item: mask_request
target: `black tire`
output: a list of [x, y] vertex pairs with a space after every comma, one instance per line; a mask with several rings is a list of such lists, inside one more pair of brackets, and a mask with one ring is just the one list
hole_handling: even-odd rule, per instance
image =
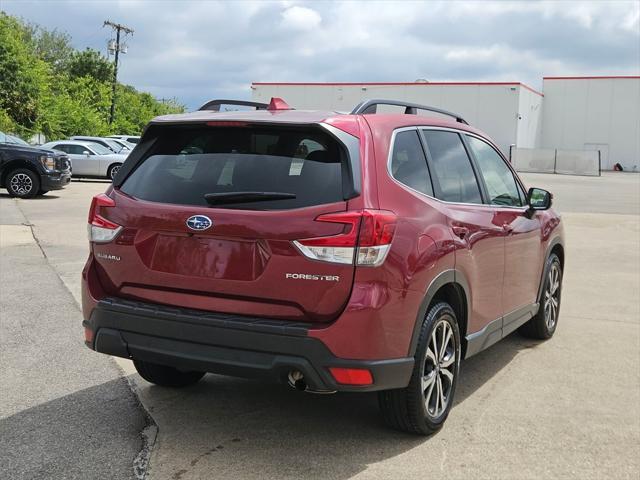
[[[530, 320], [519, 328], [519, 333], [526, 337], [536, 339], [545, 340], [552, 337], [557, 327], [559, 316], [562, 285], [562, 265], [557, 255], [552, 253], [547, 260], [544, 271], [545, 278], [544, 280], [539, 309], [536, 315]], [[555, 278], [557, 285], [554, 290], [552, 283]]]
[[134, 365], [140, 376], [149, 382], [158, 385], [168, 387], [179, 388], [188, 386], [197, 383], [205, 374], [204, 372], [186, 371], [181, 371], [173, 367], [161, 365], [139, 360], [133, 360]]
[[119, 163], [115, 163], [117, 164], [110, 165], [107, 172], [107, 178], [112, 181], [119, 170], [123, 164]]
[[5, 186], [10, 196], [14, 197], [27, 199], [35, 197], [40, 189], [40, 180], [38, 175], [29, 169], [21, 168], [12, 171], [6, 176]]
[[[459, 372], [460, 360], [460, 336], [455, 312], [448, 303], [440, 302], [430, 308], [423, 322], [415, 355], [415, 362], [409, 385], [405, 389], [390, 390], [379, 392], [378, 399], [381, 412], [386, 423], [393, 428], [403, 431], [423, 435], [430, 435], [438, 431], [444, 424], [452, 406]], [[436, 339], [440, 333], [451, 332], [451, 343], [447, 340], [444, 354], [437, 363], [427, 357], [427, 349], [433, 353], [432, 344], [432, 336], [437, 327]], [[433, 396], [437, 395], [438, 381], [442, 392], [446, 391], [446, 405], [438, 411], [439, 402], [434, 405], [426, 399], [433, 400]], [[453, 376], [452, 381], [440, 371], [446, 371]], [[442, 367], [452, 359], [452, 363], [447, 367]], [[449, 331], [443, 324], [449, 325]]]

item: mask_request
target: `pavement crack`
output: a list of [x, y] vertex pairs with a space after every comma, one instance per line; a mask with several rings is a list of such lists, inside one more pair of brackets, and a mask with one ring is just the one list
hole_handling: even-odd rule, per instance
[[[120, 373], [125, 382], [132, 393], [136, 403], [136, 405], [145, 416], [145, 426], [140, 433], [142, 444], [141, 449], [134, 459], [132, 467], [135, 480], [144, 480], [147, 476], [152, 450], [155, 444], [158, 432], [158, 428], [157, 424], [141, 401], [134, 384], [128, 377], [125, 371], [113, 359], [109, 359]], [[50, 260], [34, 229], [36, 225], [30, 222], [23, 210], [20, 207], [19, 202], [15, 202], [17, 208], [24, 220], [21, 225], [29, 227], [34, 241], [40, 250], [45, 260], [47, 265], [54, 273], [60, 281], [63, 288], [67, 290], [75, 302], [77, 307], [81, 310], [81, 306], [78, 300], [59, 274], [57, 270]]]

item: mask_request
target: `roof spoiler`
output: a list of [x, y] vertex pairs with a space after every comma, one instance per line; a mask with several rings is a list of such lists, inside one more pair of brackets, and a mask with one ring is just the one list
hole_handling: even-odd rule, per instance
[[448, 116], [454, 118], [457, 122], [469, 125], [467, 121], [459, 115], [451, 112], [434, 107], [400, 101], [392, 100], [370, 99], [360, 103], [352, 110], [351, 114], [356, 115], [363, 114], [376, 114], [378, 105], [387, 105], [405, 107], [405, 114], [410, 114], [417, 115], [417, 110], [424, 110]]
[[208, 111], [220, 111], [221, 105], [225, 105], [246, 106], [253, 107], [257, 110], [293, 110], [283, 99], [277, 97], [273, 97], [269, 104], [257, 102], [238, 100], [217, 99], [209, 101], [199, 108], [199, 111], [207, 110]]

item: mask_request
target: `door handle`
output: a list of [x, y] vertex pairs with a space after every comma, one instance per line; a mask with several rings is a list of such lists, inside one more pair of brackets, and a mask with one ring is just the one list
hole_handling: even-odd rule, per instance
[[461, 226], [454, 226], [453, 225], [452, 230], [455, 235], [461, 239], [465, 239], [469, 232], [468, 228]]
[[505, 223], [502, 228], [505, 233], [509, 234], [513, 232], [513, 226], [507, 223]]

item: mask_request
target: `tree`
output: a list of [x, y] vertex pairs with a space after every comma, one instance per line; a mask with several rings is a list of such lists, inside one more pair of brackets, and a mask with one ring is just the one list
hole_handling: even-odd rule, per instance
[[93, 49], [88, 48], [83, 51], [74, 52], [69, 63], [68, 72], [72, 77], [81, 77], [88, 76], [93, 78], [98, 81], [105, 82], [110, 82], [113, 76], [113, 65], [97, 51]]
[[36, 125], [38, 109], [38, 103], [43, 93], [47, 88], [50, 67], [35, 55], [30, 45], [25, 40], [27, 29], [14, 18], [0, 12], [0, 108], [23, 130], [29, 131]]
[[51, 140], [78, 134], [103, 136], [112, 133], [138, 134], [150, 119], [158, 115], [185, 111], [183, 107], [174, 102], [167, 104], [159, 102], [151, 94], [138, 92], [134, 87], [118, 84], [116, 117], [113, 124], [109, 126], [108, 119], [111, 94], [110, 89], [113, 70], [112, 64], [95, 50], [74, 51], [71, 47], [68, 35], [55, 30], [49, 31], [41, 27], [27, 24], [16, 18], [0, 12], [0, 130], [13, 132], [28, 138], [36, 133], [43, 133]]
[[26, 29], [34, 48], [34, 52], [37, 57], [46, 62], [57, 72], [62, 72], [67, 69], [74, 53], [74, 49], [71, 43], [71, 38], [67, 33], [58, 31], [57, 29], [49, 30], [34, 24], [25, 25]]

